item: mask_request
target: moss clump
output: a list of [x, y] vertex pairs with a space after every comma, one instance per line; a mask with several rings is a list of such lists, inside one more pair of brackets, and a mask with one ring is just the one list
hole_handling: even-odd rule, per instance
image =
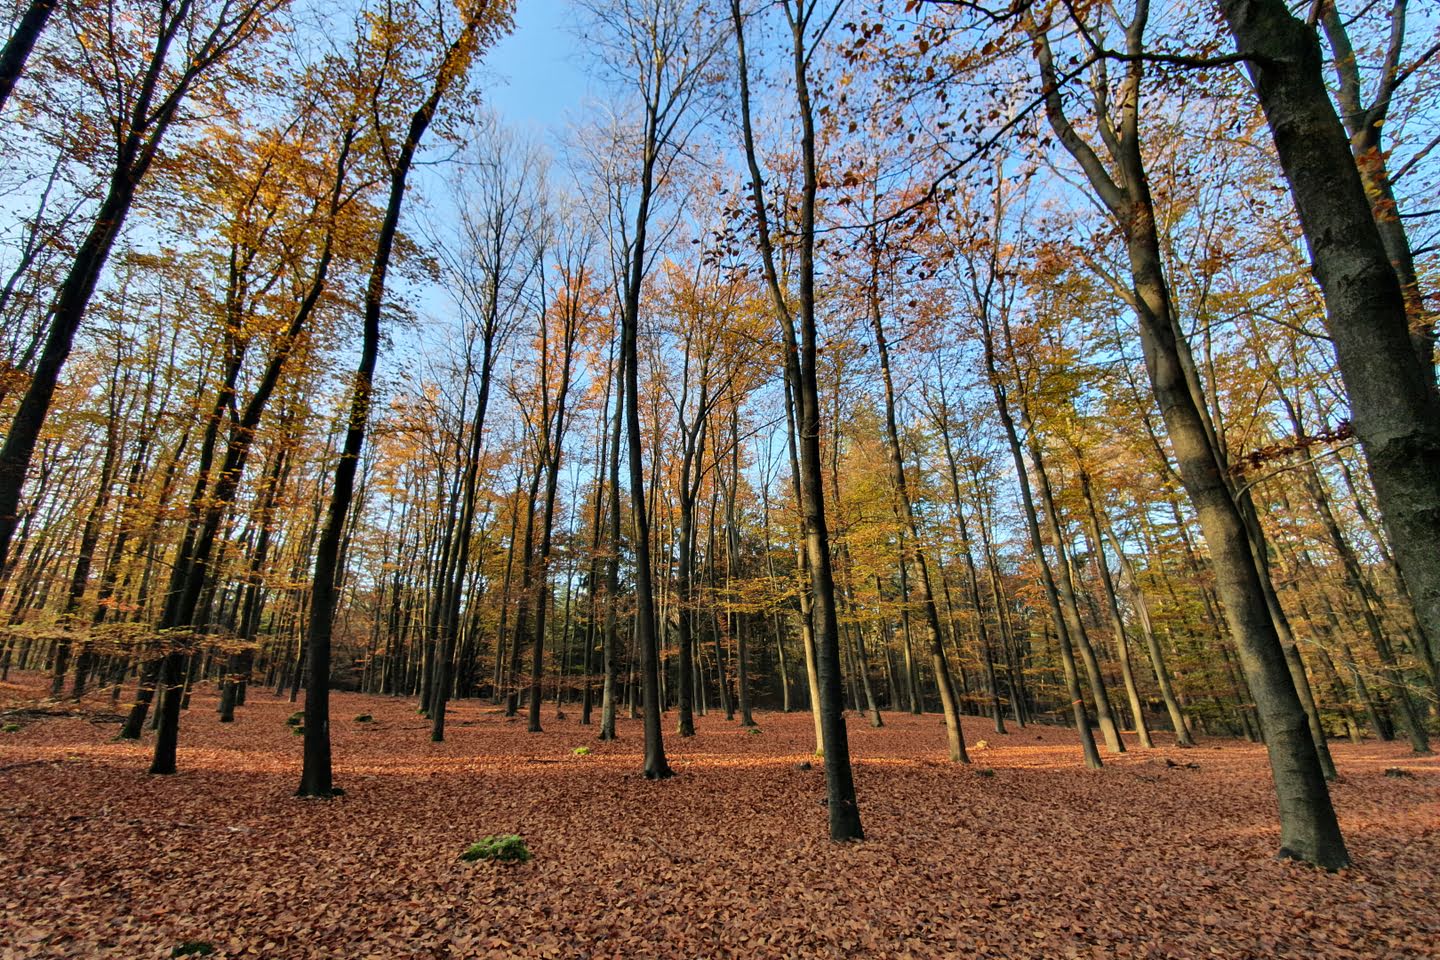
[[20, 724], [12, 722], [0, 726], [0, 731], [7, 733], [13, 733], [18, 732], [22, 729]]
[[995, 771], [990, 768], [978, 768], [975, 772], [978, 776], [988, 778], [995, 776]]
[[293, 713], [288, 717], [286, 722], [289, 726], [294, 727], [302, 726], [306, 713], [302, 710]]
[[296, 736], [303, 736], [305, 732], [305, 727], [302, 725], [297, 725], [292, 727], [292, 734]]
[[752, 735], [757, 735], [761, 733], [761, 730], [757, 727], [750, 727], [747, 732]]
[[591, 748], [587, 746], [581, 746], [573, 749], [572, 752], [574, 756], [581, 757], [588, 756], [591, 752]]
[[208, 942], [202, 941], [188, 941], [173, 948], [170, 957], [175, 958], [193, 956], [208, 956], [217, 952], [214, 946]]
[[364, 724], [373, 723], [373, 717], [369, 714], [360, 714], [354, 718], [354, 722]]
[[460, 855], [460, 859], [469, 862], [484, 860], [499, 862], [528, 862], [532, 856], [522, 837], [515, 834], [506, 834], [486, 837], [466, 848]]

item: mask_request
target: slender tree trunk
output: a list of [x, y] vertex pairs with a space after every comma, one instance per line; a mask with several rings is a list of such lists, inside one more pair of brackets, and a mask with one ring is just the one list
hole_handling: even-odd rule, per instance
[[779, 282], [770, 240], [769, 215], [752, 132], [742, 13], [737, 0], [732, 0], [731, 11], [736, 36], [740, 83], [742, 124], [762, 255], [773, 305], [782, 323], [784, 363], [798, 408], [796, 417], [800, 488], [806, 550], [812, 591], [820, 717], [827, 778], [827, 803], [832, 841], [847, 841], [864, 837], [855, 791], [843, 714], [840, 644], [828, 530], [826, 523], [820, 446], [820, 408], [816, 365], [818, 348], [815, 317], [814, 249], [815, 245], [815, 200], [818, 189], [818, 167], [812, 105], [808, 85], [808, 54], [806, 30], [812, 11], [803, 0], [783, 4], [791, 32], [791, 50], [798, 111], [802, 127], [801, 152], [803, 180], [800, 203], [797, 314], [792, 314]]
[[[62, 628], [68, 630], [87, 589], [95, 552], [99, 543], [102, 519], [108, 505], [119, 444], [118, 431], [119, 399], [113, 395], [111, 414], [107, 421], [105, 451], [103, 455], [96, 495], [83, 525], [79, 547], [68, 590], [62, 618]], [[56, 699], [61, 695], [67, 671], [70, 642], [68, 637], [60, 637], [55, 653], [50, 695]], [[83, 691], [86, 673], [90, 670], [89, 641], [84, 641], [77, 666], [75, 685], [75, 699]], [[117, 392], [117, 385], [112, 378], [111, 391]]]
[[526, 498], [526, 514], [521, 561], [521, 575], [506, 685], [507, 693], [505, 716], [510, 717], [517, 716], [519, 707], [520, 660], [530, 634], [531, 596], [533, 591], [534, 573], [534, 533], [539, 485], [544, 475], [543, 464], [535, 463]]
[[1072, 572], [1071, 554], [1056, 505], [1043, 450], [1030, 410], [1030, 403], [1014, 349], [1008, 317], [1002, 314], [1001, 321], [1007, 351], [1021, 386], [1019, 398], [1021, 425], [1027, 436], [1036, 489], [1039, 494], [1042, 523], [1050, 538], [1055, 555], [1055, 583], [1067, 633], [1080, 654], [1095, 702], [1098, 722], [1108, 750], [1112, 753], [1124, 753], [1125, 749], [1100, 666], [1079, 610], [1077, 590]]
[[[584, 684], [582, 706], [582, 725], [589, 726], [592, 722], [594, 687], [591, 678], [595, 665], [594, 649], [597, 633], [598, 598], [599, 554], [605, 515], [605, 494], [607, 490], [605, 471], [608, 460], [610, 434], [606, 427], [612, 394], [613, 376], [607, 376], [603, 401], [599, 410], [597, 431], [601, 436], [601, 442], [595, 463], [595, 494], [588, 574], [586, 579], [587, 607], [585, 645], [583, 656]], [[606, 370], [614, 370], [613, 346]]]
[[[189, 90], [205, 68], [218, 58], [216, 51], [183, 73], [172, 88], [162, 88], [171, 45], [188, 18], [190, 3], [180, 3], [162, 16], [142, 74], [136, 78], [135, 98], [124, 119], [126, 129], [110, 173], [106, 193], [57, 290], [50, 316], [50, 330], [0, 451], [0, 568], [5, 564], [17, 523], [20, 498], [30, 463], [64, 365], [101, 274], [132, 207], [133, 200]], [[0, 80], [12, 84], [50, 14], [28, 9], [19, 29], [0, 56]], [[249, 19], [242, 14], [231, 24], [236, 30]], [[32, 7], [39, 7], [41, 0], [32, 0]]]
[[1115, 550], [1125, 582], [1128, 583], [1132, 603], [1142, 634], [1153, 671], [1176, 737], [1177, 746], [1184, 747], [1195, 746], [1175, 691], [1164, 652], [1154, 630], [1148, 601], [1139, 584], [1137, 575], [1107, 519], [1105, 526], [1105, 532]]
[[945, 451], [952, 497], [960, 538], [960, 550], [966, 565], [968, 597], [976, 618], [976, 629], [985, 663], [985, 671], [990, 694], [992, 718], [996, 734], [1006, 733], [998, 692], [992, 643], [979, 590], [979, 580], [969, 528], [965, 515], [958, 474], [958, 466], [950, 434], [948, 411], [944, 408], [942, 395], [942, 407], [938, 421]]
[[[738, 522], [736, 502], [740, 480], [740, 461], [739, 407], [737, 402], [731, 406], [731, 436], [730, 440], [731, 476], [729, 483], [724, 486], [727, 540], [726, 563], [727, 590], [740, 574], [741, 552], [741, 533]], [[737, 648], [737, 691], [742, 727], [756, 727], [752, 714], [750, 683], [750, 658], [747, 614], [742, 611], [733, 611], [731, 615]], [[717, 477], [723, 476], [723, 468], [717, 463], [716, 468]]]
[[254, 644], [262, 602], [264, 568], [267, 561], [271, 539], [274, 508], [289, 463], [288, 451], [282, 449], [276, 456], [265, 482], [259, 514], [259, 532], [255, 549], [249, 564], [238, 641], [245, 646], [230, 657], [222, 687], [219, 708], [219, 721], [223, 723], [233, 722], [235, 708], [241, 700], [253, 666]]
[[1114, 585], [1104, 551], [1101, 529], [1088, 473], [1082, 468], [1079, 476], [1090, 522], [1092, 547], [1104, 595], [1122, 671], [1123, 680], [1141, 746], [1146, 749], [1154, 749], [1143, 705], [1136, 683], [1130, 657], [1123, 619], [1120, 613]]
[[[802, 646], [805, 658], [810, 707], [815, 731], [815, 753], [823, 756], [823, 733], [821, 696], [814, 628], [813, 593], [809, 571], [809, 561], [802, 536], [796, 543], [796, 575]], [[794, 394], [795, 389], [787, 366], [785, 378], [785, 403], [787, 423], [787, 445], [790, 459], [793, 494], [797, 510], [801, 502], [800, 473], [798, 453], [798, 406]]]
[[622, 532], [621, 511], [622, 503], [619, 485], [620, 448], [624, 423], [623, 410], [625, 401], [624, 366], [622, 362], [615, 365], [615, 408], [611, 427], [610, 448], [608, 453], [609, 509], [606, 566], [606, 610], [603, 637], [602, 662], [604, 675], [602, 683], [602, 715], [600, 739], [604, 741], [616, 739], [616, 714], [619, 693], [617, 689], [618, 667], [618, 652], [619, 556]]
[[944, 649], [938, 610], [935, 600], [929, 561], [920, 544], [920, 533], [909, 491], [899, 439], [888, 346], [879, 306], [877, 240], [871, 235], [871, 252], [870, 318], [878, 350], [885, 398], [885, 425], [891, 478], [897, 500], [896, 511], [911, 540], [917, 598], [924, 618], [932, 668], [946, 726], [949, 758], [952, 762], [969, 763], [950, 667]]
[[[544, 645], [548, 611], [553, 599], [549, 573], [556, 504], [564, 440], [567, 427], [566, 417], [575, 341], [580, 319], [575, 310], [574, 298], [580, 292], [570, 289], [565, 311], [560, 378], [551, 404], [549, 382], [543, 382], [549, 373], [548, 359], [541, 363], [542, 391], [541, 414], [544, 420], [540, 438], [546, 474], [544, 514], [538, 560], [539, 578], [536, 603], [535, 634], [532, 650], [531, 689], [528, 711], [528, 732], [541, 732], [541, 701]], [[541, 350], [548, 358], [548, 337], [547, 319], [542, 313]]]
[[411, 166], [420, 142], [431, 122], [443, 95], [469, 58], [471, 43], [482, 22], [483, 9], [468, 11], [462, 28], [446, 50], [427, 98], [411, 116], [406, 134], [389, 173], [389, 195], [365, 292], [362, 349], [351, 389], [348, 420], [342, 451], [335, 469], [326, 521], [317, 542], [307, 639], [309, 674], [305, 707], [305, 726], [302, 775], [297, 794], [309, 797], [334, 796], [329, 719], [329, 692], [331, 641], [340, 575], [340, 550], [372, 402], [373, 378], [380, 345], [380, 322], [384, 303], [386, 280]]
[[1021, 495], [1021, 500], [1032, 550], [1049, 606], [1057, 638], [1066, 692], [1071, 701], [1071, 710], [1086, 765], [1097, 770], [1102, 764], [1091, 730], [1066, 619], [1062, 612], [1055, 581], [1044, 553], [1043, 543], [1027, 470], [1018, 434], [1005, 389], [997, 368], [993, 339], [986, 307], [982, 304], [979, 314], [983, 330], [983, 342], [986, 365], [991, 382], [997, 410], [1006, 434]]
[[30, 0], [24, 12], [0, 54], [0, 111], [5, 106], [36, 42], [43, 31], [51, 15], [58, 4], [58, 0]]

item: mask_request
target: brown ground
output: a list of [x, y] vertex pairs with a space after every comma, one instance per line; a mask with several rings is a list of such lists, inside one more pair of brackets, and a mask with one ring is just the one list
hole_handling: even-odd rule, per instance
[[[434, 746], [410, 702], [337, 694], [333, 726], [340, 800], [295, 799], [300, 743], [284, 722], [295, 707], [258, 691], [232, 727], [214, 721], [212, 697], [201, 693], [182, 723], [179, 776], [147, 777], [148, 744], [112, 743], [117, 726], [76, 718], [39, 718], [0, 738], [0, 958], [164, 958], [188, 940], [212, 943], [221, 957], [307, 958], [612, 957], [1029, 957], [1440, 958], [1440, 759], [1410, 757], [1401, 744], [1333, 745], [1341, 776], [1333, 791], [1355, 866], [1334, 876], [1270, 859], [1279, 839], [1263, 750], [1226, 740], [1110, 758], [1100, 773], [1083, 770], [1070, 732], [1050, 727], [994, 735], [980, 718], [966, 719], [967, 742], [989, 741], [968, 769], [946, 764], [940, 718], [889, 714], [884, 730], [849, 721], [867, 841], [843, 847], [827, 842], [822, 770], [802, 770], [812, 730], [808, 714], [761, 714], [756, 735], [709, 715], [694, 740], [666, 739], [676, 778], [653, 784], [639, 776], [639, 722], [622, 720], [618, 744], [597, 744], [574, 710], [561, 722], [546, 705], [546, 734], [532, 736], [485, 705], [461, 703], [452, 713], [449, 742]], [[460, 862], [456, 854], [481, 835], [523, 833], [535, 857], [523, 866]], [[0, 687], [0, 710], [38, 695], [40, 677]], [[1386, 777], [1395, 766], [1414, 777]]]

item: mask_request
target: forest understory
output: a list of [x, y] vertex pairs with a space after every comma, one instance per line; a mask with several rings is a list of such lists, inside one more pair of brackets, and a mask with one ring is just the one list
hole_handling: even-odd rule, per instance
[[[1211, 737], [1184, 751], [1159, 734], [1156, 748], [1107, 757], [1103, 770], [1084, 769], [1070, 728], [1032, 725], [997, 736], [985, 718], [965, 718], [972, 765], [949, 764], [941, 717], [888, 713], [881, 729], [847, 718], [867, 840], [839, 845], [827, 840], [824, 771], [814, 760], [810, 713], [758, 713], [755, 733], [710, 712], [692, 738], [667, 737], [674, 779], [653, 783], [641, 777], [642, 722], [621, 717], [614, 743], [547, 703], [540, 735], [483, 700], [452, 703], [447, 742], [434, 744], [410, 700], [336, 692], [332, 724], [337, 784], [347, 793], [330, 801], [294, 797], [301, 742], [287, 722], [296, 706], [257, 688], [229, 726], [216, 722], [213, 690], [198, 688], [186, 717], [180, 774], [147, 776], [150, 742], [115, 742], [108, 696], [91, 696], [81, 705], [44, 701], [45, 675], [18, 672], [0, 688], [0, 720], [19, 727], [0, 736], [0, 958], [166, 958], [203, 943], [218, 957], [309, 958], [613, 957], [1440, 958], [1440, 758], [1411, 756], [1403, 742], [1331, 743], [1340, 776], [1331, 789], [1354, 866], [1332, 874], [1271, 858], [1277, 845], [1273, 787], [1262, 746]], [[527, 864], [463, 863], [458, 854], [485, 835], [520, 833], [534, 856]]]

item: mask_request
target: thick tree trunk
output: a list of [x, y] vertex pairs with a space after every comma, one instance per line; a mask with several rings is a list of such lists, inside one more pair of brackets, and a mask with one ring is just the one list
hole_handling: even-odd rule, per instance
[[1220, 7], [1249, 70], [1275, 142], [1326, 303], [1328, 326], [1351, 411], [1354, 429], [1361, 442], [1394, 554], [1412, 601], [1431, 660], [1440, 664], [1440, 556], [1433, 547], [1440, 539], [1440, 409], [1430, 372], [1416, 350], [1403, 290], [1375, 220], [1344, 129], [1323, 83], [1320, 47], [1313, 28], [1295, 18], [1281, 0], [1222, 0]]
[[[1068, 122], [1044, 32], [1034, 30], [1037, 57], [1047, 89], [1046, 112], [1059, 140], [1079, 163], [1094, 189], [1124, 234], [1134, 292], [1130, 304], [1137, 316], [1146, 366], [1154, 396], [1162, 412], [1183, 484], [1195, 508], [1210, 551], [1216, 586], [1262, 725], [1280, 807], [1281, 857], [1298, 858], [1333, 870], [1349, 863], [1326, 784], [1320, 760], [1262, 581], [1264, 575], [1191, 378], [1187, 374], [1162, 262], [1154, 210], [1141, 152], [1139, 118], [1148, 4], [1141, 2], [1125, 32], [1127, 51], [1132, 55], [1123, 84], [1118, 118], [1103, 118], [1119, 135], [1106, 140], [1120, 178], [1113, 179], [1099, 158]], [[1227, 11], [1250, 0], [1221, 0]], [[1373, 233], [1368, 207], [1363, 214]], [[1346, 165], [1355, 173], [1346, 153]]]
[[1333, 52], [1333, 64], [1338, 81], [1336, 98], [1358, 171], [1370, 204], [1376, 227], [1399, 282], [1406, 307], [1412, 343], [1418, 361], [1431, 389], [1435, 387], [1435, 345], [1433, 317], [1428, 313], [1415, 266], [1414, 254], [1396, 197], [1382, 140], [1393, 98], [1401, 78], [1399, 58], [1406, 40], [1406, 4], [1402, 2], [1392, 6], [1386, 66], [1374, 87], [1374, 93], [1368, 106], [1363, 102], [1366, 80], [1349, 36], [1344, 18], [1336, 2], [1321, 3], [1319, 19]]
[[[1158, 322], [1153, 312], [1164, 299], [1158, 252], [1132, 240], [1137, 293], [1146, 306], [1139, 311], [1147, 365], [1177, 459], [1181, 478], [1194, 504], [1211, 553], [1217, 588], [1260, 717], [1281, 807], [1281, 855], [1302, 859], [1331, 869], [1347, 865], [1348, 858], [1330, 800], [1314, 738], [1272, 616], [1241, 515], [1237, 510], [1180, 370], [1171, 324]], [[1149, 223], [1148, 203], [1134, 214]], [[1145, 232], [1132, 228], [1132, 238]]]

